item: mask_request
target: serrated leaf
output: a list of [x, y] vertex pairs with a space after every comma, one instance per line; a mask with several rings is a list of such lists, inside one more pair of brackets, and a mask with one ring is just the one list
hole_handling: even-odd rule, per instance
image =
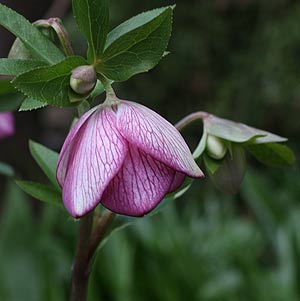
[[291, 166], [295, 163], [295, 158], [293, 152], [287, 147], [283, 145], [276, 143], [267, 143], [263, 144], [257, 144], [249, 145], [247, 148], [254, 157], [260, 162], [269, 166], [276, 167], [282, 167]]
[[138, 73], [145, 72], [153, 68], [163, 56], [169, 41], [171, 33], [172, 15], [173, 11], [171, 7], [166, 7], [157, 9], [140, 14], [128, 20], [117, 27], [108, 35], [103, 57], [96, 67], [97, 71], [103, 74], [109, 79], [119, 81], [123, 81]]
[[88, 50], [88, 60], [91, 64], [101, 57], [104, 47], [108, 31], [109, 21], [109, 17], [108, 0], [73, 0], [73, 10], [74, 16], [80, 30], [84, 35], [87, 38], [89, 47]]
[[64, 208], [63, 206], [61, 192], [60, 192], [53, 188], [49, 186], [40, 183], [29, 181], [16, 181], [16, 184], [25, 192], [36, 199], [58, 207], [62, 209]]
[[64, 59], [64, 56], [58, 48], [49, 40], [45, 36], [25, 18], [21, 15], [9, 8], [1, 4], [0, 5], [0, 24], [20, 39], [28, 49], [34, 53], [38, 57], [42, 60], [49, 63], [56, 63]]
[[44, 103], [34, 99], [30, 98], [26, 97], [28, 98], [25, 98], [21, 105], [19, 109], [20, 113], [22, 111], [27, 111], [39, 109], [44, 107], [47, 106], [47, 103]]
[[37, 163], [54, 186], [60, 190], [60, 188], [57, 182], [56, 177], [56, 168], [59, 154], [48, 148], [40, 144], [33, 141], [29, 141], [29, 147], [31, 154]]
[[82, 57], [76, 56], [69, 56], [64, 61], [52, 66], [42, 67], [29, 71], [18, 76], [13, 81], [14, 86], [30, 98], [37, 99], [42, 102], [58, 106], [72, 106], [69, 100], [70, 79], [71, 71], [75, 68], [81, 65], [85, 65], [86, 61]]
[[213, 174], [211, 174], [208, 168], [208, 173], [212, 181], [217, 188], [229, 194], [235, 194], [238, 192], [246, 171], [246, 161], [244, 149], [243, 147], [235, 143], [232, 147], [232, 157], [228, 152], [225, 156], [216, 172]]
[[9, 165], [3, 162], [0, 162], [0, 175], [3, 175], [9, 177], [13, 177], [15, 173], [13, 168]]
[[0, 75], [4, 75], [15, 76], [28, 71], [32, 69], [34, 69], [38, 67], [45, 66], [45, 62], [33, 60], [10, 59], [0, 59]]
[[220, 118], [211, 114], [207, 114], [203, 119], [205, 129], [208, 134], [213, 135], [226, 140], [238, 143], [243, 143], [251, 141], [251, 143], [260, 144], [258, 143], [277, 142], [282, 142], [287, 140], [287, 139], [263, 130], [257, 129], [244, 124], [231, 121], [226, 119]]

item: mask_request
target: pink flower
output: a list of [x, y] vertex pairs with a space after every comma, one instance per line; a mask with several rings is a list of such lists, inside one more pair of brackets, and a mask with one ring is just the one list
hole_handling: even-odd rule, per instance
[[13, 135], [15, 131], [15, 127], [13, 114], [9, 112], [0, 112], [0, 139]]
[[77, 218], [81, 217], [91, 211], [100, 203], [112, 211], [122, 214], [134, 216], [141, 216], [149, 212], [156, 207], [166, 194], [174, 191], [180, 187], [186, 175], [196, 178], [203, 177], [203, 173], [196, 164], [186, 143], [176, 128], [158, 114], [142, 105], [133, 102], [121, 100], [112, 105], [103, 105], [93, 108], [80, 118], [69, 134], [63, 146], [59, 157], [57, 169], [57, 179], [62, 188], [63, 203], [71, 215]]

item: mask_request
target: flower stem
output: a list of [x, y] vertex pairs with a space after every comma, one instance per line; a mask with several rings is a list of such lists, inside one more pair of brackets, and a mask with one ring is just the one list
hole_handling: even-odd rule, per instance
[[82, 218], [80, 223], [76, 251], [73, 263], [72, 272], [72, 279], [71, 296], [70, 301], [86, 301], [89, 277], [92, 269], [93, 259], [97, 249], [99, 245], [105, 236], [106, 233], [111, 222], [115, 216], [114, 212], [107, 211], [100, 219], [96, 225], [93, 232], [93, 212], [89, 214]]
[[103, 85], [106, 92], [107, 97], [106, 98], [106, 102], [108, 102], [117, 98], [115, 93], [112, 87], [111, 83], [105, 76], [98, 74], [98, 79], [100, 80]]
[[113, 212], [109, 211], [107, 211], [101, 218], [95, 230], [94, 230], [90, 240], [89, 249], [89, 256], [90, 260], [92, 259], [100, 243], [104, 237], [105, 233], [106, 233], [109, 226], [112, 220], [114, 219], [115, 215]]
[[72, 301], [86, 301], [88, 282], [90, 271], [88, 268], [89, 256], [89, 249], [88, 247], [91, 235], [92, 230], [93, 218], [93, 212], [92, 212], [81, 219], [79, 228], [77, 246], [72, 268], [71, 298], [69, 299]]
[[182, 119], [177, 123], [175, 125], [176, 128], [180, 131], [191, 123], [199, 119], [202, 119], [209, 115], [208, 113], [201, 111], [197, 111], [199, 112], [195, 112], [188, 115]]

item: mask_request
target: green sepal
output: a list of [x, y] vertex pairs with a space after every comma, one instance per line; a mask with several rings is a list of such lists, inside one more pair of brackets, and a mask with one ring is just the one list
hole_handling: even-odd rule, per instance
[[214, 175], [215, 174], [222, 164], [222, 160], [216, 160], [212, 158], [208, 155], [204, 153], [203, 158], [204, 163], [207, 170], [210, 175]]
[[232, 144], [232, 155], [228, 152], [225, 157], [221, 162], [217, 170], [213, 173], [211, 173], [210, 169], [207, 169], [210, 178], [215, 186], [220, 190], [229, 194], [236, 194], [239, 189], [245, 174], [247, 165], [246, 160], [244, 148], [238, 144]]
[[207, 133], [204, 129], [203, 134], [198, 145], [194, 151], [193, 154], [193, 158], [196, 160], [201, 157], [201, 156], [205, 150], [206, 146], [207, 137]]
[[220, 118], [211, 114], [207, 114], [203, 119], [204, 127], [208, 134], [230, 141], [237, 143], [244, 143], [249, 142], [257, 144], [263, 143], [278, 142], [283, 142], [287, 141], [287, 139], [266, 131], [251, 127], [242, 123], [235, 122], [226, 119]]
[[266, 165], [273, 167], [285, 167], [294, 165], [295, 161], [295, 157], [293, 152], [287, 146], [276, 143], [267, 143], [263, 144], [254, 144], [247, 146], [247, 150], [260, 162]]

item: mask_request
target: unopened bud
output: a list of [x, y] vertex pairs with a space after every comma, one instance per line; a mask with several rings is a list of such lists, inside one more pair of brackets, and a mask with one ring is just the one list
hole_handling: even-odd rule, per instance
[[89, 65], [83, 65], [85, 66], [80, 66], [72, 70], [72, 74], [70, 80], [70, 85], [74, 92], [78, 94], [86, 94], [92, 91], [96, 85], [97, 79], [96, 73], [94, 67]]
[[206, 145], [206, 149], [207, 153], [210, 157], [214, 159], [219, 160], [223, 159], [226, 153], [227, 149], [225, 143], [219, 138], [215, 136], [209, 135], [207, 137]]

